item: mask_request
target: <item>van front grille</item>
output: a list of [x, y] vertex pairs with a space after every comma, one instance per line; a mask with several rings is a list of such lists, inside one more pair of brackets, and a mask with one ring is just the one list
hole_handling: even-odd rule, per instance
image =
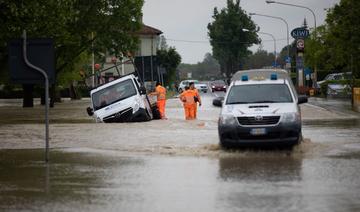
[[238, 117], [238, 120], [241, 125], [273, 125], [278, 123], [280, 119], [280, 116], [254, 116], [250, 117]]
[[123, 122], [125, 122], [130, 121], [133, 112], [132, 108], [128, 108], [119, 112], [106, 117], [102, 120], [106, 123]]

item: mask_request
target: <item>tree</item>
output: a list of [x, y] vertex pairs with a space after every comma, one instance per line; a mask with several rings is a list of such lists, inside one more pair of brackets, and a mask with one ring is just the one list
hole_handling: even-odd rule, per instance
[[232, 75], [232, 74], [240, 69], [240, 61], [252, 52], [247, 49], [254, 44], [258, 44], [260, 41], [256, 33], [258, 29], [255, 24], [242, 8], [240, 6], [240, 0], [227, 0], [227, 8], [224, 8], [219, 12], [215, 6], [212, 18], [215, 20], [207, 26], [214, 57], [220, 62], [221, 70], [229, 79]]
[[318, 77], [322, 78], [331, 70], [335, 70], [339, 68], [331, 61], [330, 50], [332, 45], [329, 41], [329, 33], [327, 25], [324, 25], [317, 27], [316, 32], [317, 30], [317, 35], [316, 40], [313, 32], [310, 37], [306, 39], [305, 44], [305, 63], [307, 67], [315, 68], [317, 65], [318, 71]]
[[[0, 62], [5, 62], [7, 59], [6, 46], [9, 39], [21, 36], [23, 29], [27, 30], [28, 37], [48, 37], [53, 38], [55, 42], [56, 60], [56, 73], [57, 75], [65, 70], [79, 72], [73, 69], [81, 59], [79, 59], [83, 52], [89, 52], [93, 50], [96, 52], [103, 52], [107, 50], [112, 54], [120, 57], [124, 53], [134, 51], [137, 47], [137, 38], [134, 33], [141, 27], [141, 21], [143, 0], [114, 0], [110, 1], [104, 0], [65, 0], [61, 1], [49, 0], [27, 1], [8, 0], [0, 2], [0, 26]], [[91, 48], [94, 43], [94, 49]]]
[[211, 53], [206, 53], [202, 62], [198, 62], [197, 64], [180, 64], [179, 67], [179, 71], [182, 73], [192, 73], [192, 77], [199, 80], [206, 80], [219, 79], [223, 78], [220, 71], [220, 66], [217, 60], [213, 57]]
[[159, 44], [158, 49], [163, 50], [170, 48], [169, 47], [167, 44], [166, 39], [164, 35], [161, 35], [159, 40]]
[[360, 45], [360, 20], [358, 14], [360, 10], [360, 2], [355, 0], [341, 0], [340, 3], [335, 5], [334, 8], [329, 9], [326, 18], [326, 22], [323, 26], [317, 27], [316, 32], [318, 33], [316, 39], [313, 32], [312, 36], [306, 40], [305, 59], [306, 64], [313, 67], [316, 65], [321, 69], [325, 70], [348, 71], [354, 70], [354, 77], [360, 77], [360, 55], [359, 57]]
[[252, 54], [245, 59], [244, 62], [243, 69], [258, 69], [266, 67], [272, 66], [272, 65], [274, 61], [274, 55], [273, 53], [269, 53], [265, 50], [259, 49], [253, 54]]
[[356, 77], [360, 77], [360, 57], [359, 53], [360, 49], [360, 18], [359, 20], [360, 2], [357, 0], [341, 0], [340, 3], [335, 5], [334, 8], [330, 9], [327, 15], [326, 22], [328, 26], [329, 33], [326, 38], [329, 45], [330, 59], [335, 67], [341, 67], [345, 70], [354, 70], [354, 74]]
[[174, 47], [170, 47], [167, 49], [161, 49], [157, 50], [157, 55], [158, 63], [161, 67], [165, 68], [166, 72], [165, 84], [170, 86], [175, 80], [176, 76], [176, 69], [180, 63], [181, 61], [181, 57]]

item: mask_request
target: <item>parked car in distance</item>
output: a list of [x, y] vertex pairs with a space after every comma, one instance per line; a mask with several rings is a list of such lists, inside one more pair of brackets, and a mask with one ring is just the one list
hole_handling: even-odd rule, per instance
[[178, 92], [181, 93], [185, 90], [185, 86], [189, 86], [190, 81], [191, 82], [194, 82], [195, 88], [199, 91], [206, 93], [207, 93], [208, 89], [208, 87], [205, 83], [201, 83], [197, 80], [183, 80], [185, 81], [181, 81], [178, 87]]
[[342, 80], [351, 79], [352, 75], [351, 76], [351, 72], [347, 72], [345, 73], [335, 73], [329, 74], [322, 80], [317, 82], [317, 87], [320, 88], [323, 83], [327, 81], [340, 80]]
[[333, 81], [342, 80], [349, 80], [353, 77], [352, 76], [351, 72], [347, 72], [343, 73], [336, 73], [328, 74], [322, 81], [318, 81], [316, 86], [319, 91], [320, 89], [322, 84], [328, 81], [332, 81], [332, 82], [333, 83], [329, 83], [327, 87], [326, 94], [327, 96], [338, 97], [346, 97], [351, 95], [351, 91], [349, 86], [340, 83], [333, 82]]
[[226, 83], [222, 80], [218, 80], [210, 82], [210, 87], [212, 92], [219, 91], [220, 91], [226, 92], [226, 87], [227, 89]]

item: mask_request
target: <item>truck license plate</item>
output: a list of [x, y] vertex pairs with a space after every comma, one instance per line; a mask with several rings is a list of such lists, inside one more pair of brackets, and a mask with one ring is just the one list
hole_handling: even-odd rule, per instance
[[262, 135], [266, 134], [266, 129], [264, 128], [253, 128], [255, 129], [251, 129], [250, 132], [251, 135]]

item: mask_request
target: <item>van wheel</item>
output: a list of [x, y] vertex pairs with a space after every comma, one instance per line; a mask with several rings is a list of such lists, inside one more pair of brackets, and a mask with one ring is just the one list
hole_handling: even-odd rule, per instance
[[184, 91], [180, 88], [178, 92], [179, 92], [180, 94]]
[[160, 113], [157, 106], [154, 106], [152, 107], [153, 119], [161, 119]]

